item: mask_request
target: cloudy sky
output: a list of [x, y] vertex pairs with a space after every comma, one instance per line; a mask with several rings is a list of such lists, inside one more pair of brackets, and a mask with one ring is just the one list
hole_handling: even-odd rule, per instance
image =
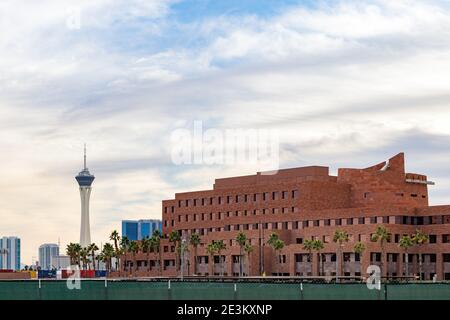
[[450, 203], [450, 1], [389, 1], [211, 0], [79, 0], [75, 1], [55, 0], [1, 0], [0, 5], [0, 217], [0, 236], [17, 234], [22, 240], [24, 263], [30, 263], [41, 243], [61, 241], [62, 246], [79, 240], [80, 204], [78, 189], [74, 177], [81, 168], [83, 143], [88, 142], [88, 166], [96, 176], [92, 195], [91, 218], [92, 239], [97, 243], [105, 242], [112, 229], [120, 230], [121, 219], [160, 218], [161, 199], [171, 198], [175, 192], [211, 187], [214, 177], [253, 173], [257, 168], [247, 165], [175, 165], [171, 158], [171, 133], [180, 128], [191, 129], [194, 121], [202, 121], [205, 128], [226, 129], [243, 128], [276, 130], [279, 134], [281, 167], [309, 165], [330, 165], [332, 174], [340, 167], [364, 167], [384, 160], [402, 150], [406, 153], [408, 171], [427, 174], [436, 184], [430, 191], [432, 205]]

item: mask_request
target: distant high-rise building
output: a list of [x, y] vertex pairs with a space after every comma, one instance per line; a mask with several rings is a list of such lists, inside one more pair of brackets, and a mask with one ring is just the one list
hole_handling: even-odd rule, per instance
[[158, 230], [162, 231], [162, 221], [154, 219], [147, 219], [143, 220], [122, 220], [122, 237], [126, 237], [130, 240], [141, 240], [146, 237], [151, 237], [154, 231], [154, 230]]
[[44, 244], [39, 247], [39, 266], [40, 266], [42, 270], [50, 270], [53, 268], [57, 268], [58, 266], [53, 264], [52, 262], [52, 258], [58, 256], [59, 256], [59, 246], [56, 244]]
[[20, 239], [17, 237], [4, 237], [0, 239], [0, 269], [20, 270], [20, 258], [21, 248]]
[[79, 187], [81, 199], [81, 221], [80, 240], [80, 244], [82, 247], [86, 247], [91, 244], [90, 232], [89, 211], [89, 203], [91, 191], [91, 186], [95, 178], [94, 175], [91, 175], [86, 165], [86, 145], [84, 148], [84, 168], [76, 177]]

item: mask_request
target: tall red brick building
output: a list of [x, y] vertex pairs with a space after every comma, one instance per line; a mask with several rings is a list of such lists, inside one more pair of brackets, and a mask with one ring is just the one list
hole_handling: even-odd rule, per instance
[[[317, 276], [319, 272], [319, 255], [314, 253], [310, 262], [308, 251], [303, 249], [305, 239], [320, 239], [324, 244], [322, 251], [323, 275], [334, 276], [336, 272], [336, 254], [338, 245], [332, 241], [335, 230], [345, 230], [349, 235], [349, 241], [342, 246], [343, 256], [342, 276], [366, 276], [366, 268], [372, 264], [380, 264], [383, 258], [383, 275], [391, 277], [404, 275], [404, 251], [398, 245], [401, 236], [414, 234], [418, 229], [429, 235], [429, 243], [422, 246], [414, 246], [409, 249], [409, 274], [419, 274], [417, 254], [421, 254], [423, 259], [423, 278], [429, 280], [436, 276], [437, 280], [450, 279], [450, 206], [429, 206], [428, 185], [432, 184], [424, 175], [405, 172], [404, 154], [400, 153], [388, 161], [363, 169], [338, 169], [338, 176], [330, 176], [328, 167], [317, 166], [283, 169], [274, 174], [259, 173], [255, 175], [216, 179], [212, 190], [195, 191], [175, 194], [175, 198], [162, 201], [163, 232], [166, 236], [175, 229], [188, 241], [189, 235], [195, 232], [201, 236], [201, 243], [197, 250], [197, 275], [239, 275], [239, 259], [240, 251], [235, 239], [239, 232], [245, 233], [254, 250], [245, 261], [244, 273], [253, 276], [279, 273], [284, 275]], [[175, 247], [165, 238], [162, 242], [163, 275], [175, 275]], [[370, 240], [378, 225], [386, 227], [392, 236], [385, 246], [386, 255], [382, 255], [380, 244]], [[156, 275], [156, 257], [152, 255], [150, 274], [147, 270], [145, 254], [137, 254], [137, 275]], [[207, 245], [213, 240], [223, 240], [227, 247], [221, 253], [226, 263], [220, 264], [219, 256], [212, 257], [206, 252]], [[267, 243], [268, 237], [274, 231], [285, 244], [278, 257]], [[191, 248], [186, 259], [185, 273], [194, 274], [194, 254]], [[354, 253], [354, 245], [358, 242], [364, 243], [366, 250], [361, 254]]]

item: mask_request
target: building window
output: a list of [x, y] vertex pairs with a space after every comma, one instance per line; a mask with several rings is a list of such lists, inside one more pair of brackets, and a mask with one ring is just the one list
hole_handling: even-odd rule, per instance
[[303, 238], [296, 238], [296, 243], [299, 244], [303, 244]]
[[363, 217], [359, 217], [358, 220], [358, 224], [360, 224], [360, 225], [365, 223], [365, 218]]
[[319, 225], [319, 220], [314, 220], [313, 222], [313, 226], [316, 227], [320, 226]]
[[283, 201], [285, 198], [286, 200], [288, 196], [288, 192], [286, 191], [282, 191], [282, 197]]
[[348, 225], [353, 225], [353, 218], [347, 218], [346, 223]]
[[336, 219], [335, 221], [335, 225], [340, 226], [342, 223], [342, 219]]
[[450, 236], [449, 234], [446, 234], [442, 235], [442, 243], [450, 243]]
[[377, 222], [377, 217], [370, 217], [370, 223], [372, 224], [376, 224]]
[[294, 199], [298, 198], [298, 192], [299, 194], [298, 190], [292, 190], [292, 198]]
[[331, 219], [325, 219], [324, 222], [324, 226], [330, 226], [331, 224]]
[[435, 235], [429, 235], [429, 243], [436, 243], [437, 241], [437, 236]]

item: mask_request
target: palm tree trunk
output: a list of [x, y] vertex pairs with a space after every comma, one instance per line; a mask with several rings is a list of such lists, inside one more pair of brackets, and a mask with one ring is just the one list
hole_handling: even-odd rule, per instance
[[194, 274], [197, 275], [197, 246], [194, 246]]
[[239, 264], [239, 277], [242, 277], [242, 246], [240, 246]]
[[250, 254], [248, 254], [247, 259], [247, 275], [249, 278], [250, 274]]
[[405, 276], [408, 277], [409, 273], [409, 263], [408, 259], [409, 261], [409, 256], [407, 251], [405, 251]]
[[322, 257], [320, 251], [318, 253], [318, 262], [319, 260], [318, 269], [318, 275], [321, 276], [322, 274]]
[[277, 276], [280, 276], [280, 268], [279, 264], [280, 260], [279, 262], [280, 257], [278, 255], [278, 251], [275, 251], [275, 267], [277, 272]]
[[419, 253], [419, 280], [422, 281], [422, 255], [423, 254]]
[[158, 266], [160, 276], [162, 276], [162, 256], [160, 248], [158, 250], [159, 257]]

